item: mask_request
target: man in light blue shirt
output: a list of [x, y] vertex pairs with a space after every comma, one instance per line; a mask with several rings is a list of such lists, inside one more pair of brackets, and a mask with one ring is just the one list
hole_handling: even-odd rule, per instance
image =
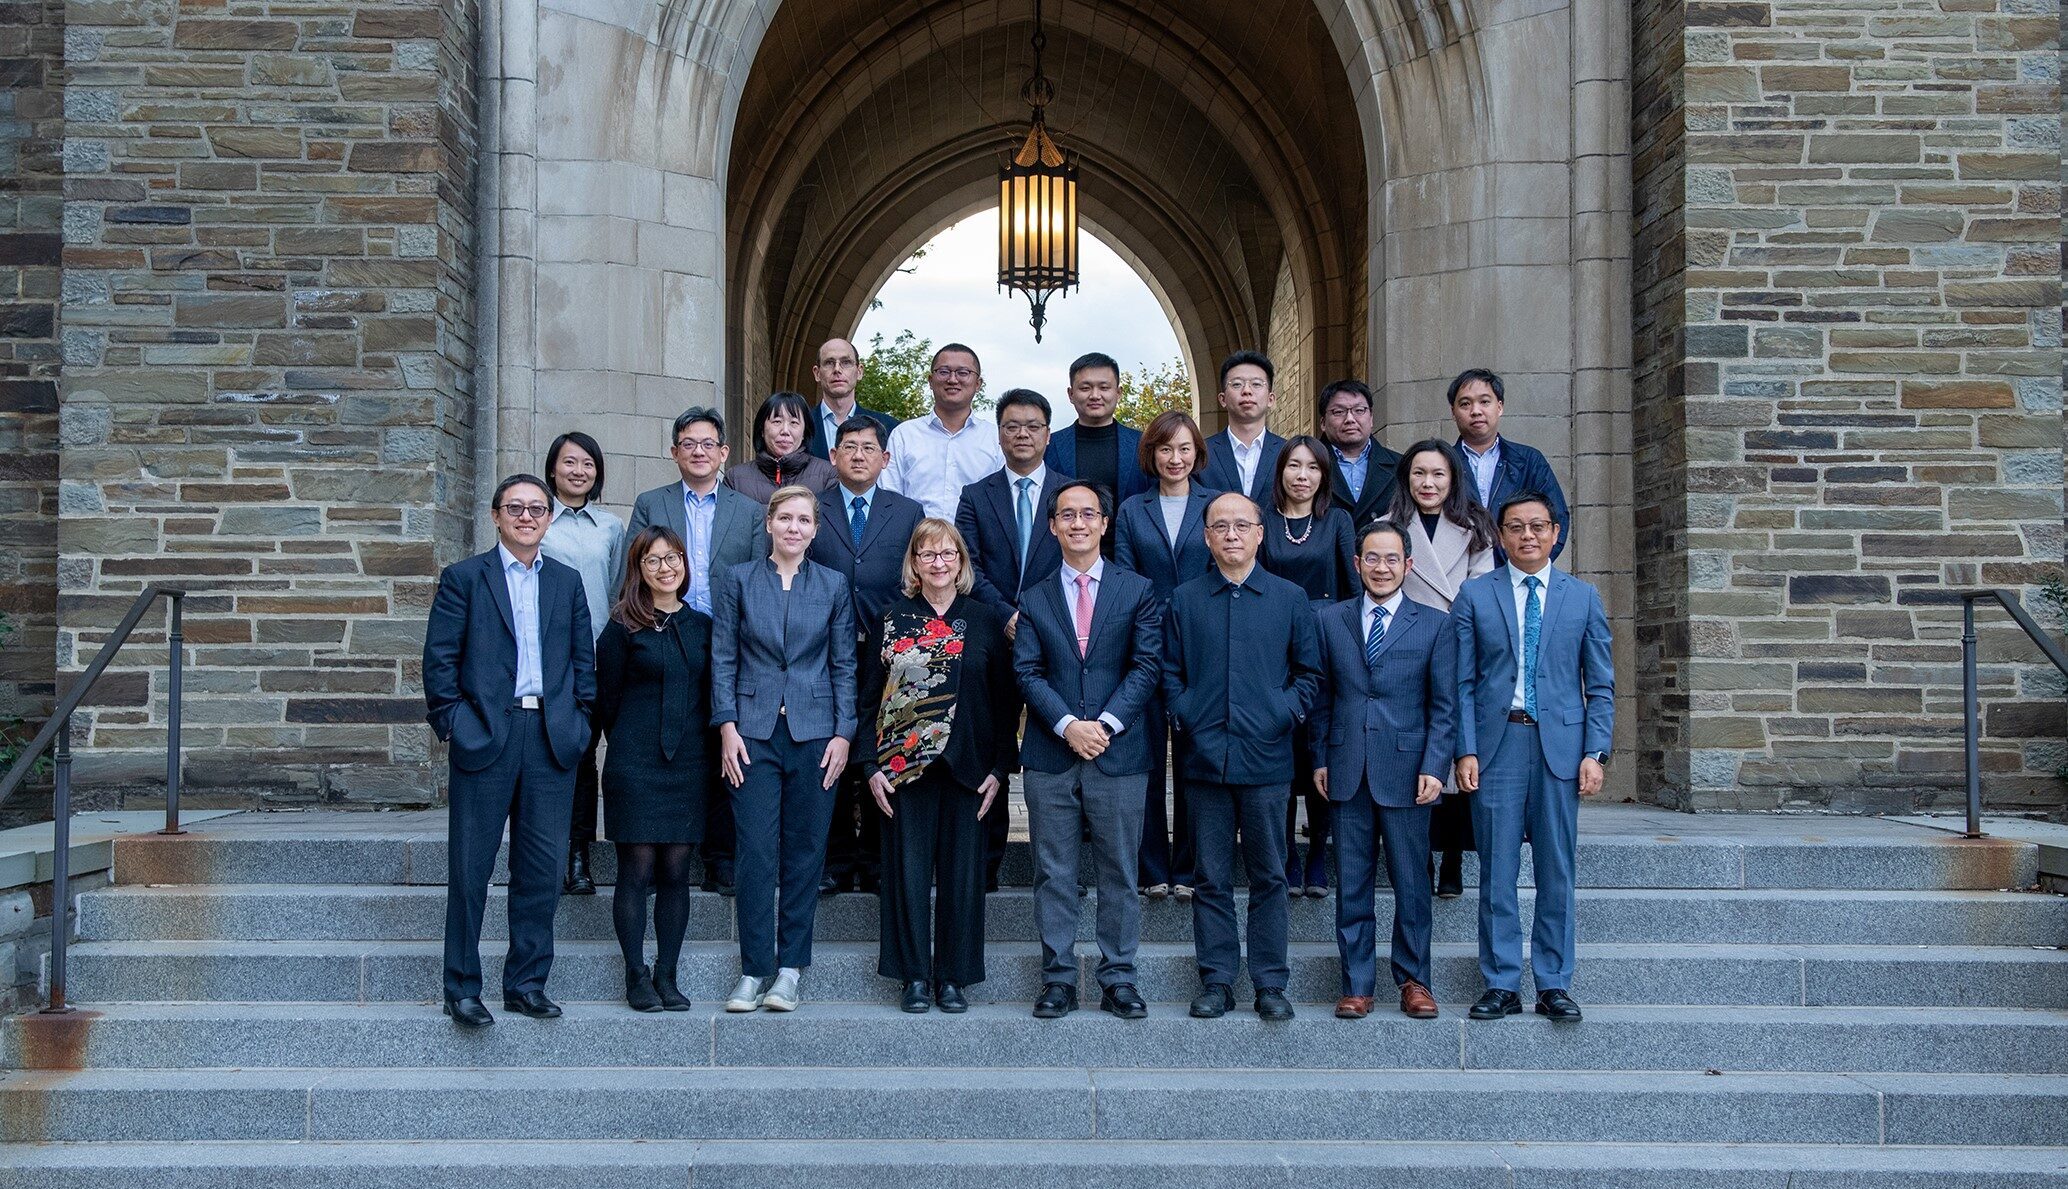
[[540, 656], [540, 628], [538, 598], [538, 575], [542, 565], [541, 554], [535, 552], [529, 563], [519, 560], [506, 545], [499, 543], [497, 547], [512, 608], [517, 656], [514, 695], [518, 698], [542, 695], [543, 680]]

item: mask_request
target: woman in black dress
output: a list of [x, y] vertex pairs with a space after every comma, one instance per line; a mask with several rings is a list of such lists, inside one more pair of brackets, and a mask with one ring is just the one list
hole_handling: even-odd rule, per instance
[[[690, 856], [701, 838], [715, 759], [709, 739], [711, 620], [682, 602], [688, 574], [684, 544], [670, 529], [656, 526], [644, 529], [630, 542], [622, 585], [608, 625], [597, 642], [597, 698], [594, 720], [607, 739], [602, 779], [606, 835], [615, 843], [618, 871], [613, 900], [614, 927], [625, 961], [627, 1002], [635, 1011], [688, 1011], [692, 1003], [677, 988], [677, 967], [690, 912]], [[648, 892], [653, 892], [657, 957], [651, 970], [643, 961]]]
[[[1353, 595], [1360, 589], [1353, 559], [1356, 544], [1349, 513], [1331, 502], [1333, 470], [1326, 447], [1313, 436], [1301, 435], [1289, 439], [1276, 459], [1271, 505], [1263, 510], [1264, 537], [1259, 559], [1266, 571], [1303, 587], [1316, 610]], [[1330, 818], [1329, 797], [1313, 785], [1311, 773], [1316, 765], [1304, 732], [1295, 732], [1294, 746], [1297, 774], [1287, 810], [1287, 880], [1289, 892], [1319, 898], [1327, 895], [1326, 843]], [[1300, 858], [1295, 824], [1302, 801], [1307, 808], [1307, 849], [1304, 864]]]
[[1018, 759], [993, 708], [1015, 705], [1011, 647], [996, 613], [971, 595], [974, 573], [966, 543], [952, 523], [930, 517], [920, 522], [909, 541], [903, 565], [903, 597], [886, 608], [879, 647], [864, 655], [861, 689], [883, 691], [868, 719], [874, 729], [862, 761], [874, 799], [884, 816], [879, 973], [903, 984], [902, 1010], [921, 1014], [934, 1005], [951, 1014], [968, 1010], [963, 989], [984, 980], [985, 813], [1006, 812], [1000, 796]]

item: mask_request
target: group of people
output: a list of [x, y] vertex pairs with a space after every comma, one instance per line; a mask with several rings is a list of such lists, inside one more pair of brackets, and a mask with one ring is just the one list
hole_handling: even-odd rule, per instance
[[[688, 1010], [676, 977], [699, 852], [706, 888], [734, 895], [741, 972], [727, 1011], [797, 1009], [820, 895], [854, 888], [879, 894], [881, 975], [898, 982], [904, 1010], [961, 1012], [984, 975], [984, 904], [1004, 854], [1007, 782], [1022, 771], [1045, 980], [1033, 1014], [1052, 1019], [1076, 1009], [1080, 858], [1095, 888], [1101, 1009], [1126, 1019], [1147, 1014], [1134, 966], [1145, 896], [1190, 900], [1200, 986], [1191, 1015], [1226, 1014], [1244, 957], [1234, 906], [1238, 861], [1248, 882], [1247, 968], [1260, 1017], [1288, 1019], [1288, 899], [1335, 892], [1343, 1018], [1375, 1010], [1378, 871], [1394, 889], [1390, 969], [1403, 1013], [1436, 1016], [1430, 965], [1432, 899], [1461, 894], [1463, 851], [1479, 853], [1480, 1020], [1521, 1012], [1521, 929], [1516, 886], [1525, 838], [1535, 861], [1535, 1010], [1573, 1021], [1573, 862], [1578, 798], [1600, 790], [1611, 744], [1613, 684], [1607, 621], [1595, 588], [1553, 566], [1569, 537], [1568, 507], [1542, 454], [1501, 435], [1502, 380], [1475, 368], [1449, 386], [1458, 440], [1426, 439], [1395, 455], [1374, 439], [1371, 389], [1346, 379], [1319, 392], [1320, 436], [1272, 434], [1275, 367], [1261, 352], [1237, 351], [1218, 368], [1227, 428], [1207, 438], [1187, 412], [1163, 412], [1140, 431], [1117, 421], [1120, 369], [1108, 355], [1086, 354], [1068, 372], [1075, 424], [1055, 430], [1046, 397], [1013, 387], [982, 415], [976, 352], [951, 343], [931, 361], [932, 412], [904, 423], [856, 403], [862, 364], [851, 341], [833, 338], [817, 352], [816, 401], [781, 391], [755, 413], [752, 458], [730, 467], [723, 415], [694, 407], [673, 421], [670, 446], [681, 480], [639, 495], [628, 527], [602, 507], [605, 456], [587, 434], [565, 433], [548, 448], [543, 477], [514, 474], [493, 495], [496, 547], [442, 572], [423, 648], [428, 721], [452, 747], [444, 1011], [462, 1025], [487, 1026], [478, 944], [488, 882], [506, 821], [510, 840], [505, 1009], [547, 1019], [560, 1013], [545, 993], [558, 895], [592, 893], [597, 791], [618, 863], [612, 910], [632, 1009]], [[657, 954], [645, 959], [649, 898]]]

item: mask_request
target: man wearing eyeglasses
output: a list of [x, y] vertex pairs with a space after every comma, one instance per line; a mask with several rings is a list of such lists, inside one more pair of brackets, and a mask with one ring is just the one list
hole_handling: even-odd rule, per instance
[[818, 397], [806, 443], [809, 454], [832, 462], [832, 451], [838, 441], [842, 424], [855, 415], [866, 416], [881, 425], [887, 435], [899, 424], [899, 419], [887, 413], [860, 406], [857, 391], [864, 366], [854, 343], [849, 339], [835, 337], [819, 346], [815, 363], [811, 370]]
[[[645, 491], [637, 498], [626, 536], [629, 540], [650, 524], [666, 525], [686, 544], [688, 569], [683, 602], [708, 616], [712, 611], [713, 578], [735, 565], [767, 556], [770, 549], [761, 505], [720, 481], [728, 454], [723, 416], [715, 409], [692, 406], [675, 419], [671, 433], [671, 455], [679, 470], [680, 481]], [[734, 831], [731, 802], [725, 797], [706, 798], [706, 827], [700, 848], [705, 864], [703, 889], [731, 895], [733, 888]]]
[[883, 487], [918, 501], [929, 516], [953, 522], [962, 488], [1004, 465], [993, 423], [974, 412], [974, 402], [983, 385], [980, 365], [974, 350], [960, 343], [950, 343], [936, 352], [927, 380], [935, 405], [929, 415], [900, 423], [891, 434], [888, 449], [892, 460], [879, 479]]
[[1457, 786], [1468, 793], [1479, 860], [1479, 962], [1486, 989], [1469, 1013], [1476, 1021], [1520, 1014], [1521, 934], [1517, 889], [1521, 845], [1526, 837], [1532, 846], [1536, 890], [1530, 953], [1539, 1013], [1557, 1022], [1579, 1022], [1583, 1013], [1569, 993], [1575, 965], [1574, 870], [1579, 799], [1600, 792], [1612, 744], [1614, 680], [1609, 626], [1596, 588], [1551, 566], [1560, 530], [1548, 497], [1527, 491], [1502, 502], [1496, 522], [1508, 562], [1464, 584], [1450, 611], [1456, 637], [1458, 701]]
[[1255, 350], [1240, 350], [1228, 356], [1221, 364], [1218, 402], [1228, 418], [1226, 428], [1207, 439], [1208, 458], [1198, 477], [1202, 485], [1212, 490], [1242, 492], [1261, 504], [1270, 498], [1276, 460], [1287, 439], [1268, 430], [1268, 416], [1275, 403], [1275, 367], [1269, 357]]
[[530, 475], [515, 475], [499, 484], [490, 506], [499, 541], [493, 549], [444, 568], [428, 619], [422, 664], [428, 723], [449, 745], [448, 895], [444, 943], [443, 1009], [459, 1026], [477, 1028], [494, 1023], [481, 998], [480, 936], [489, 882], [507, 821], [510, 840], [507, 954], [501, 974], [505, 1009], [536, 1018], [556, 1018], [562, 1012], [543, 992], [553, 957], [553, 924], [567, 852], [577, 764], [587, 747], [596, 692], [594, 640], [581, 578], [573, 568], [542, 555], [539, 548], [552, 509], [546, 482]]
[[1382, 445], [1374, 435], [1374, 398], [1370, 388], [1359, 380], [1335, 380], [1322, 389], [1317, 410], [1324, 439], [1330, 444], [1336, 470], [1331, 488], [1335, 502], [1349, 511], [1354, 529], [1360, 531], [1387, 511], [1399, 455]]
[[1193, 932], [1202, 991], [1190, 1004], [1193, 1017], [1216, 1018], [1232, 1009], [1234, 978], [1242, 957], [1235, 924], [1233, 883], [1237, 832], [1248, 874], [1248, 964], [1258, 1016], [1266, 1020], [1290, 1020], [1294, 1012], [1286, 996], [1288, 912], [1285, 820], [1293, 773], [1293, 733], [1301, 728], [1321, 691], [1315, 618], [1305, 591], [1256, 564], [1263, 531], [1261, 511], [1247, 496], [1231, 492], [1215, 498], [1207, 507], [1205, 533], [1216, 569], [1175, 588], [1166, 611], [1162, 685], [1170, 726], [1182, 742], [1177, 751], [1186, 781], [1200, 877], [1193, 901]]

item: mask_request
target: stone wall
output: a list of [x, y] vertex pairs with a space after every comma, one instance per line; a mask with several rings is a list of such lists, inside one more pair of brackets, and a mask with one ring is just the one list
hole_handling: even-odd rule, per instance
[[[2062, 554], [2059, 10], [2052, 0], [1689, 0], [1647, 7], [1649, 70], [1671, 74], [1674, 54], [1685, 55], [1685, 169], [1652, 162], [1648, 213], [1657, 280], [1640, 321], [1665, 357], [1654, 359], [1638, 471], [1649, 476], [1636, 513], [1649, 597], [1639, 603], [1650, 761], [1666, 798], [1699, 807], [1810, 805], [1897, 810], [1951, 799], [1961, 781], [1958, 587], [2031, 587], [2059, 574]], [[2058, 805], [2065, 721], [2059, 683], [1997, 614], [1983, 613], [1988, 797], [2000, 807]], [[1671, 157], [1670, 137], [1649, 127], [1654, 147]], [[1664, 190], [1678, 172], [1684, 212]], [[1684, 288], [1664, 282], [1684, 265]]]
[[[141, 586], [154, 581], [189, 585], [186, 774], [199, 802], [213, 786], [287, 801], [426, 802], [435, 795], [418, 673], [423, 621], [438, 567], [467, 551], [473, 514], [472, 335], [475, 0], [346, 4], [291, 0], [233, 9], [160, 0], [74, 0], [68, 30], [65, 245], [58, 666], [80, 668]], [[115, 791], [153, 788], [162, 773], [163, 634], [140, 633], [97, 708], [77, 724], [81, 783]]]

